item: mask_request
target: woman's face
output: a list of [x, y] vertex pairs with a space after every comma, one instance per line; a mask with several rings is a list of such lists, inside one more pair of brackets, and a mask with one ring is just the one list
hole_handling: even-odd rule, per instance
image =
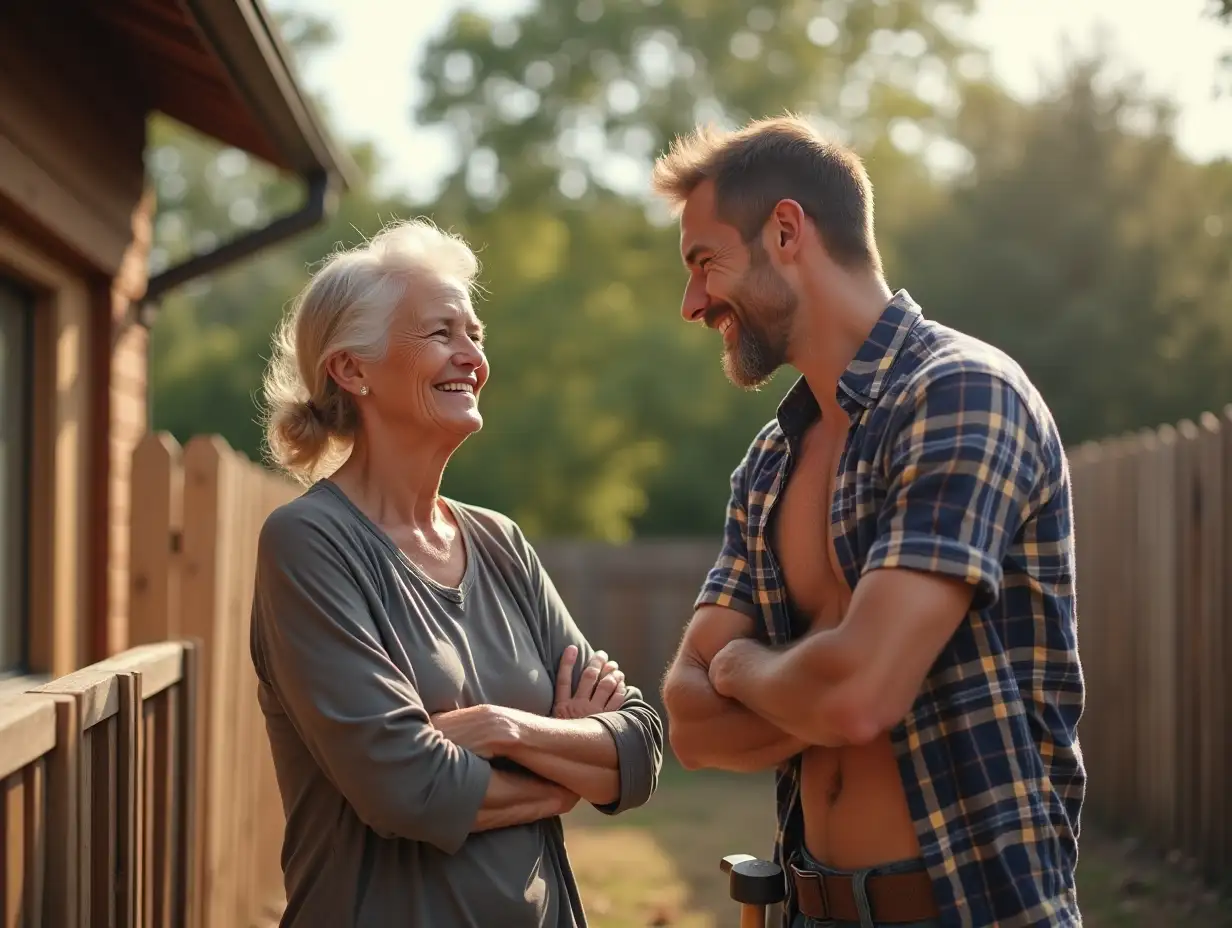
[[444, 282], [403, 302], [393, 316], [385, 358], [368, 366], [366, 380], [371, 392], [364, 400], [364, 406], [384, 422], [406, 429], [464, 437], [482, 428], [483, 422], [478, 406], [478, 398], [490, 372], [482, 347], [483, 329], [464, 288], [451, 282]]

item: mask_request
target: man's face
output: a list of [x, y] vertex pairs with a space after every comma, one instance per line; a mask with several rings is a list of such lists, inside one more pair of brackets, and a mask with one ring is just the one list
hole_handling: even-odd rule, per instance
[[681, 250], [689, 275], [681, 312], [686, 321], [699, 321], [722, 333], [724, 345], [722, 360], [726, 376], [739, 387], [759, 388], [786, 360], [798, 299], [794, 291], [773, 266], [759, 239], [746, 246], [736, 228], [721, 222], [715, 214], [713, 183], [705, 182], [688, 198], [681, 219]]

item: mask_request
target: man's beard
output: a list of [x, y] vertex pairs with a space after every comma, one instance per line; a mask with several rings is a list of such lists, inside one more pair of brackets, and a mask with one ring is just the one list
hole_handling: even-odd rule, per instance
[[786, 362], [791, 328], [798, 302], [797, 296], [771, 266], [762, 248], [754, 246], [751, 250], [752, 264], [729, 302], [736, 316], [737, 336], [735, 345], [723, 352], [722, 361], [725, 374], [734, 385], [753, 390], [759, 389]]

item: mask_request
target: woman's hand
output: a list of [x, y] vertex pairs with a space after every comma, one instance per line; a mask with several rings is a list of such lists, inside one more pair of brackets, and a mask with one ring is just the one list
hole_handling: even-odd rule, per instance
[[571, 645], [564, 650], [558, 672], [554, 704], [552, 712], [553, 717], [565, 719], [581, 719], [601, 712], [619, 709], [623, 703], [626, 692], [623, 672], [619, 670], [617, 662], [609, 660], [605, 651], [596, 651], [583, 671], [576, 690], [572, 687], [573, 673], [578, 655], [578, 647]]
[[446, 739], [486, 759], [505, 754], [519, 741], [521, 730], [516, 712], [499, 706], [481, 704], [475, 706], [439, 713], [431, 716], [431, 723]]

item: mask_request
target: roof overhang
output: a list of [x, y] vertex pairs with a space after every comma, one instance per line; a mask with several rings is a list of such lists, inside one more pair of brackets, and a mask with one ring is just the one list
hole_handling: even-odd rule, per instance
[[104, 3], [78, 2], [82, 14], [95, 20], [146, 99], [147, 108], [164, 114], [220, 142], [245, 151], [281, 169], [306, 177], [328, 175], [336, 188], [353, 185], [359, 170], [329, 133], [295, 75], [291, 58], [261, 0], [108, 0]]

